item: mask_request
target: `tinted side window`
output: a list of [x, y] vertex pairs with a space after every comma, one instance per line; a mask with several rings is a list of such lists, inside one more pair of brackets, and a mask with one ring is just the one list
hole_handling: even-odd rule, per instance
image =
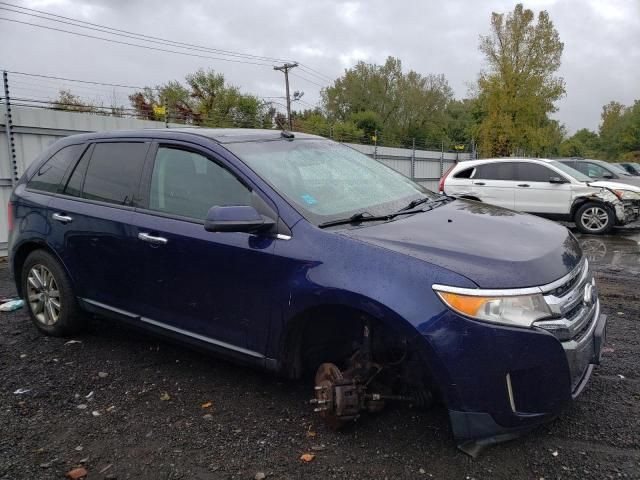
[[89, 199], [124, 205], [130, 205], [137, 193], [143, 165], [148, 144], [142, 143], [116, 142], [118, 143], [96, 143], [88, 165], [82, 190], [82, 197]]
[[215, 205], [223, 206], [234, 205], [250, 205], [250, 190], [228, 171], [213, 161], [200, 154], [184, 150], [167, 147], [160, 147], [156, 155], [151, 182], [149, 205], [150, 209], [170, 214], [204, 220], [209, 209]]
[[84, 145], [71, 145], [61, 149], [42, 165], [29, 181], [27, 187], [31, 189], [54, 193], [57, 192], [59, 184], [68, 168], [77, 157]]
[[504, 180], [516, 180], [516, 164], [509, 162], [496, 162], [498, 163], [493, 163], [481, 165], [476, 168], [476, 173], [473, 178], [477, 179]]
[[523, 162], [518, 164], [518, 180], [533, 182], [549, 182], [550, 177], [557, 177], [561, 175], [542, 165], [527, 162]]
[[474, 168], [475, 167], [471, 167], [463, 170], [454, 175], [454, 178], [459, 178], [466, 179], [471, 178]]
[[75, 166], [64, 188], [63, 194], [79, 197], [81, 196], [82, 189], [82, 185], [92, 149], [90, 147], [83, 155], [79, 162]]

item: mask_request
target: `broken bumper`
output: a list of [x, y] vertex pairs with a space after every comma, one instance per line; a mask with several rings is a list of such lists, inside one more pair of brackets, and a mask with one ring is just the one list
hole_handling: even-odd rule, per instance
[[606, 337], [606, 315], [601, 314], [598, 303], [594, 313], [594, 319], [580, 339], [561, 343], [565, 358], [564, 365], [556, 370], [552, 375], [561, 374], [561, 369], [570, 374], [563, 382], [566, 388], [544, 393], [544, 402], [540, 403], [539, 391], [550, 381], [548, 366], [528, 367], [524, 370], [518, 369], [510, 372], [509, 385], [505, 390], [511, 398], [510, 409], [498, 408], [488, 411], [466, 411], [450, 409], [449, 414], [454, 436], [460, 449], [474, 457], [486, 446], [515, 438], [537, 426], [556, 417], [565, 405], [580, 394], [588, 382], [594, 365], [600, 364], [601, 353]]
[[619, 224], [626, 224], [634, 222], [640, 218], [640, 201], [636, 200], [624, 200], [619, 202], [622, 206], [616, 208], [616, 214], [617, 220]]

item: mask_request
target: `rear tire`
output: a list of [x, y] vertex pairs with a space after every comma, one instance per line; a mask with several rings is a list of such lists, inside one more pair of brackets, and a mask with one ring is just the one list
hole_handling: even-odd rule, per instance
[[43, 250], [35, 250], [28, 255], [23, 265], [21, 275], [21, 282], [24, 301], [33, 322], [40, 331], [50, 336], [66, 336], [79, 332], [85, 326], [85, 322], [69, 278], [59, 261], [49, 253]]
[[577, 227], [582, 233], [591, 234], [606, 234], [612, 229], [615, 223], [615, 213], [608, 207], [601, 203], [593, 202], [587, 202], [578, 208], [574, 216], [574, 221]]

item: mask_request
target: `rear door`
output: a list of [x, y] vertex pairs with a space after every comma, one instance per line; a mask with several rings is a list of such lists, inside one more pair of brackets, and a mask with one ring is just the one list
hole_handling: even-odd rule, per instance
[[137, 290], [135, 311], [139, 313], [143, 322], [204, 341], [229, 353], [260, 357], [267, 344], [272, 301], [277, 283], [273, 266], [274, 237], [237, 232], [208, 232], [203, 227], [208, 210], [215, 205], [252, 205], [254, 193], [249, 185], [234, 174], [222, 158], [209, 151], [177, 142], [162, 142], [156, 146], [145, 169], [144, 204], [135, 213], [136, 256], [143, 261], [142, 271], [143, 277]]
[[461, 168], [465, 166], [461, 163], [454, 173], [445, 178], [444, 187], [444, 193], [455, 196], [462, 195], [473, 195], [473, 186], [472, 175], [476, 167], [471, 166], [466, 168]]
[[483, 202], [511, 209], [514, 208], [515, 189], [517, 184], [516, 179], [516, 162], [494, 162], [476, 166], [473, 176], [473, 194]]
[[135, 296], [141, 265], [133, 250], [137, 243], [134, 229], [131, 222], [145, 158], [151, 142], [128, 140], [94, 143], [83, 155], [66, 178], [61, 193], [52, 200], [49, 208], [51, 221], [56, 226], [52, 230], [51, 241], [70, 273], [78, 296], [92, 303], [131, 312], [132, 300]]
[[515, 209], [524, 212], [558, 215], [568, 215], [570, 211], [571, 199], [571, 185], [567, 180], [567, 183], [551, 183], [550, 178], [557, 177], [566, 180], [562, 175], [544, 165], [532, 162], [519, 162], [517, 168], [517, 174], [518, 180], [515, 191]]

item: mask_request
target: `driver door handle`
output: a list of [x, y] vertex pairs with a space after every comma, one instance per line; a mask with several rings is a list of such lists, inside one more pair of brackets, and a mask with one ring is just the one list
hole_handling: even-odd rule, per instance
[[153, 236], [147, 233], [141, 232], [138, 235], [138, 239], [156, 245], [164, 245], [168, 243], [168, 241], [166, 238], [157, 236]]
[[72, 222], [73, 218], [67, 215], [65, 215], [61, 213], [53, 213], [51, 217], [55, 220], [65, 224], [68, 223]]
[[528, 184], [519, 184], [516, 186], [521, 187], [530, 187], [530, 185]]
[[472, 183], [475, 185], [479, 185], [481, 186], [485, 185], [485, 182], [476, 182]]

